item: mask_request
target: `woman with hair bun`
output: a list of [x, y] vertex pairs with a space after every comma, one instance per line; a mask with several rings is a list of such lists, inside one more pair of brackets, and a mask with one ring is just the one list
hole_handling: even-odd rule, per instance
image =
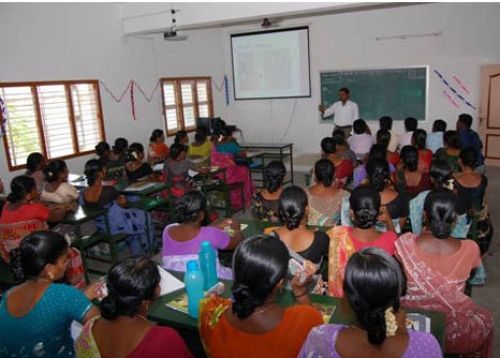
[[63, 278], [69, 262], [69, 247], [65, 238], [58, 234], [48, 231], [38, 231], [24, 238], [21, 243], [19, 248], [12, 251], [10, 265], [17, 279], [24, 282], [14, 287], [5, 293], [0, 302], [0, 356], [33, 357], [74, 357], [74, 343], [70, 333], [70, 327], [73, 320], [77, 321], [83, 324], [99, 313], [90, 301], [101, 296], [100, 284], [91, 285], [83, 293], [72, 286], [55, 282]]
[[[396, 186], [397, 186], [399, 192], [405, 195], [410, 199], [413, 198], [423, 191], [429, 190], [431, 187], [431, 183], [429, 178], [429, 174], [422, 171], [418, 168], [419, 156], [417, 148], [410, 146], [404, 146], [401, 150], [401, 157], [403, 164], [403, 168], [399, 170], [398, 169]], [[414, 132], [417, 133], [418, 130]]]
[[129, 155], [129, 159], [125, 165], [125, 169], [126, 175], [129, 181], [140, 181], [149, 179], [153, 179], [153, 171], [150, 165], [146, 162], [144, 162], [145, 154], [143, 145], [140, 143], [132, 143], [128, 149]]
[[335, 168], [331, 161], [326, 159], [321, 159], [315, 163], [314, 170], [314, 174], [317, 182], [307, 189], [309, 206], [308, 225], [323, 226], [333, 226], [340, 223], [340, 215], [342, 200], [348, 193], [342, 189], [338, 189], [334, 184]]
[[370, 247], [353, 254], [348, 261], [345, 274], [344, 289], [346, 297], [357, 318], [358, 324], [349, 326], [337, 324], [326, 324], [313, 328], [299, 354], [299, 358], [320, 357], [371, 357], [438, 358], [443, 356], [438, 342], [431, 333], [421, 332], [406, 328], [406, 312], [400, 308], [400, 297], [404, 295], [406, 290], [406, 280], [399, 264], [392, 256], [377, 248]]
[[305, 279], [301, 282], [299, 272], [291, 281], [292, 291], [297, 304], [286, 308], [276, 304], [277, 297], [286, 284], [290, 256], [287, 247], [278, 239], [272, 236], [260, 235], [246, 240], [239, 245], [234, 254], [233, 263], [234, 281], [232, 287], [233, 301], [215, 296], [202, 301], [200, 308], [199, 330], [207, 355], [213, 357], [296, 357], [305, 339], [311, 328], [324, 323], [321, 314], [309, 305], [308, 288], [313, 272], [307, 265], [305, 269]]
[[[329, 231], [330, 242], [328, 254], [328, 293], [330, 296], [343, 297], [344, 293], [343, 289], [344, 273], [347, 261], [352, 254], [366, 247], [377, 247], [382, 249], [392, 256], [395, 250], [395, 243], [397, 236], [394, 231], [392, 220], [388, 214], [387, 210], [381, 210], [381, 202], [380, 193], [374, 188], [367, 186], [360, 186], [353, 190], [349, 200], [351, 220], [354, 227], [344, 226], [336, 226]], [[388, 230], [385, 232], [379, 232], [376, 228], [377, 222], [383, 222], [386, 226]]]
[[447, 161], [454, 173], [459, 172], [461, 169], [459, 163], [459, 156], [461, 149], [462, 144], [461, 143], [459, 133], [455, 130], [446, 130], [443, 135], [443, 139], [444, 147], [437, 150], [435, 153], [434, 159], [442, 160]]
[[[342, 155], [338, 150], [338, 141], [331, 137], [326, 137], [321, 140], [322, 159], [326, 159], [331, 161], [335, 168], [335, 185], [340, 188], [341, 188], [346, 184], [348, 180], [353, 174], [354, 167], [352, 161], [345, 159]], [[356, 160], [355, 155], [354, 156], [354, 160]]]
[[127, 152], [129, 147], [129, 143], [127, 139], [120, 137], [116, 139], [112, 148], [112, 151], [110, 155], [110, 163], [108, 163], [108, 165], [113, 166], [124, 166], [127, 160]]
[[402, 263], [408, 280], [408, 291], [402, 303], [406, 306], [443, 312], [446, 316], [445, 343], [446, 353], [455, 354], [475, 354], [481, 357], [492, 357], [493, 329], [493, 320], [490, 312], [476, 305], [471, 298], [464, 293], [466, 282], [469, 278], [472, 270], [480, 266], [481, 262], [479, 246], [471, 240], [457, 240], [452, 238], [454, 223], [457, 218], [456, 209], [456, 196], [450, 189], [442, 188], [431, 191], [426, 197], [424, 207], [427, 220], [427, 230], [418, 236], [412, 233], [405, 234], [396, 242], [397, 256]]
[[[233, 250], [243, 240], [239, 222], [232, 219], [226, 219], [214, 226], [201, 226], [207, 214], [206, 211], [206, 198], [200, 191], [189, 191], [182, 196], [176, 203], [175, 210], [180, 223], [171, 224], [166, 226], [163, 232], [163, 239], [162, 260], [164, 268], [179, 271], [185, 271], [187, 262], [191, 260], [197, 260], [200, 247], [202, 241], [209, 241], [215, 250]], [[217, 270], [219, 278], [228, 279], [232, 278], [231, 270], [220, 265], [219, 260], [217, 260]], [[226, 231], [233, 231], [232, 238]]]
[[34, 179], [36, 184], [36, 189], [39, 195], [41, 195], [43, 190], [44, 175], [43, 171], [47, 165], [47, 160], [44, 155], [38, 152], [33, 152], [28, 155], [26, 165], [26, 171], [25, 175], [30, 177]]
[[422, 129], [416, 129], [412, 135], [412, 144], [418, 151], [418, 168], [421, 172], [425, 173], [429, 172], [430, 167], [433, 157], [433, 152], [426, 148], [427, 132]]
[[101, 301], [101, 316], [93, 318], [85, 324], [81, 334], [76, 342], [76, 356], [81, 358], [92, 357], [126, 357], [130, 358], [151, 357], [193, 357], [180, 336], [174, 329], [155, 325], [147, 320], [147, 316], [150, 305], [160, 294], [160, 276], [157, 265], [147, 257], [134, 257], [125, 259], [111, 268], [106, 278], [107, 296]]
[[67, 204], [75, 201], [78, 197], [78, 192], [75, 187], [68, 183], [68, 178], [69, 172], [66, 163], [62, 160], [51, 160], [44, 170], [44, 185], [41, 197], [41, 201], [59, 204]]
[[279, 207], [278, 211], [280, 220], [284, 226], [267, 228], [264, 232], [268, 234], [273, 234], [286, 244], [288, 248], [319, 267], [324, 258], [328, 253], [329, 237], [324, 231], [314, 230], [307, 229], [308, 216], [309, 208], [307, 195], [303, 189], [298, 186], [291, 186], [284, 189], [279, 200]]
[[264, 169], [264, 183], [265, 187], [257, 193], [253, 195], [251, 205], [253, 217], [258, 220], [275, 224], [279, 223], [278, 209], [279, 203], [279, 198], [283, 190], [283, 181], [286, 175], [286, 169], [284, 165], [281, 161], [271, 161]]

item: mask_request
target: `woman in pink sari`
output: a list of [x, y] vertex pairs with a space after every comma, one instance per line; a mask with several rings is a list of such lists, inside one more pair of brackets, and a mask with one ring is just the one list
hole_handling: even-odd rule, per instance
[[405, 234], [396, 242], [397, 256], [402, 263], [408, 280], [408, 291], [401, 303], [406, 306], [443, 312], [446, 316], [445, 343], [445, 352], [464, 355], [473, 354], [483, 357], [492, 357], [493, 329], [493, 320], [490, 312], [474, 303], [472, 299], [464, 293], [465, 284], [470, 275], [471, 271], [480, 265], [480, 253], [478, 245], [470, 240], [458, 240], [451, 238], [452, 227], [456, 218], [455, 208], [456, 200], [455, 194], [447, 189], [439, 189], [430, 193], [425, 200], [424, 208], [428, 221], [428, 231], [424, 232], [418, 237], [412, 233]]

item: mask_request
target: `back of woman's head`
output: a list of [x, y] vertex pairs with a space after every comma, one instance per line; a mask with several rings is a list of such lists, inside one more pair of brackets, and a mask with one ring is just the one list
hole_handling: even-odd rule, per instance
[[154, 129], [150, 137], [150, 142], [154, 143], [155, 142], [160, 138], [163, 136], [163, 131], [160, 129]]
[[459, 156], [464, 166], [471, 168], [475, 168], [477, 164], [478, 158], [477, 153], [472, 147], [469, 147], [462, 149]]
[[445, 145], [449, 148], [460, 149], [461, 145], [461, 143], [459, 135], [457, 131], [453, 130], [449, 130], [444, 132], [443, 137], [443, 141]]
[[184, 130], [180, 130], [176, 132], [174, 140], [174, 143], [178, 144], [182, 143], [183, 140], [188, 137], [187, 131]]
[[383, 146], [386, 150], [388, 148], [391, 138], [391, 134], [389, 130], [381, 128], [377, 132], [376, 139], [376, 143]]
[[370, 150], [368, 158], [368, 160], [379, 159], [386, 159], [387, 155], [387, 147], [384, 146], [380, 144], [374, 144]]
[[346, 136], [343, 130], [339, 129], [335, 129], [332, 134], [332, 137], [336, 145], [346, 145]]
[[353, 122], [353, 130], [355, 134], [361, 134], [366, 133], [368, 127], [366, 123], [363, 119], [358, 119]]
[[174, 159], [174, 160], [178, 159], [181, 154], [186, 151], [186, 146], [182, 144], [178, 143], [173, 143], [170, 147], [170, 153], [169, 151], [170, 158]]
[[390, 182], [390, 172], [389, 165], [386, 159], [374, 159], [367, 162], [366, 168], [368, 180], [371, 186], [372, 187], [379, 192], [382, 192]]
[[413, 132], [412, 137], [412, 141], [416, 147], [420, 150], [422, 150], [426, 148], [426, 144], [427, 134], [425, 130], [421, 129], [418, 129]]
[[263, 305], [281, 280], [285, 278], [288, 270], [288, 264], [290, 256], [287, 248], [283, 242], [277, 237], [265, 235], [257, 235], [242, 242], [237, 248], [233, 257], [233, 270], [234, 282], [232, 286], [233, 301], [232, 308], [233, 313], [240, 319], [244, 319], [251, 315], [259, 306]]
[[455, 209], [456, 205], [456, 196], [454, 192], [446, 188], [442, 188], [431, 191], [427, 196], [424, 203], [424, 211], [426, 216], [428, 227], [431, 231], [434, 237], [441, 239], [446, 239], [450, 237], [456, 217], [456, 213]]
[[84, 168], [84, 173], [87, 179], [87, 181], [88, 185], [93, 186], [96, 181], [98, 177], [99, 173], [101, 173], [104, 169], [104, 163], [100, 160], [96, 159], [92, 159], [92, 160], [87, 161]]
[[266, 189], [271, 193], [275, 192], [283, 185], [283, 181], [285, 177], [286, 173], [286, 169], [282, 161], [272, 161], [264, 168], [264, 177]]
[[46, 167], [43, 172], [44, 174], [44, 180], [47, 182], [51, 183], [57, 181], [59, 178], [60, 174], [67, 170], [67, 166], [65, 162], [62, 160], [57, 159], [55, 160], [51, 160]]
[[301, 187], [297, 186], [291, 186], [284, 189], [280, 196], [279, 203], [278, 214], [280, 219], [286, 226], [290, 230], [298, 228], [302, 220], [303, 220], [308, 202], [307, 196], [305, 192]]
[[100, 141], [95, 147], [95, 151], [97, 155], [97, 156], [101, 157], [106, 154], [106, 152], [110, 151], [110, 147], [108, 143], [103, 141]]
[[318, 182], [323, 184], [326, 187], [330, 187], [334, 180], [335, 168], [333, 164], [330, 160], [326, 159], [321, 159], [316, 162], [314, 166], [314, 173], [316, 178]]
[[449, 185], [449, 182], [454, 178], [452, 177], [453, 173], [452, 168], [449, 163], [445, 160], [434, 160], [431, 164], [429, 175], [434, 188], [436, 189], [445, 187]]
[[27, 171], [31, 173], [37, 170], [41, 169], [41, 166], [45, 159], [45, 158], [42, 153], [37, 152], [33, 152], [28, 155], [26, 165]]
[[433, 132], [445, 132], [447, 127], [447, 123], [443, 120], [442, 119], [438, 119], [434, 121], [432, 129]]
[[353, 222], [356, 227], [363, 229], [369, 229], [375, 225], [380, 212], [381, 201], [379, 192], [375, 189], [369, 186], [359, 186], [352, 191], [349, 201], [351, 209], [353, 213]]
[[128, 140], [124, 138], [120, 137], [116, 139], [112, 149], [115, 154], [123, 154], [128, 148]]
[[412, 117], [409, 117], [404, 120], [404, 122], [405, 130], [408, 132], [414, 131], [417, 129], [418, 123], [417, 119], [416, 119]]
[[157, 265], [147, 257], [130, 257], [113, 266], [109, 272], [106, 280], [108, 295], [101, 301], [101, 316], [106, 319], [111, 320], [119, 316], [133, 316], [139, 312], [143, 301], [151, 301], [155, 299], [155, 293], [160, 281], [160, 276]]
[[54, 232], [48, 231], [37, 231], [25, 237], [18, 248], [12, 250], [10, 254], [11, 259], [10, 264], [16, 279], [23, 280], [30, 278], [37, 278], [48, 264], [55, 264], [59, 258], [68, 248], [68, 244], [64, 237]]
[[232, 126], [231, 126], [226, 125], [221, 128], [221, 132], [222, 136], [227, 137], [229, 137], [233, 135], [234, 130]]
[[413, 172], [417, 170], [418, 166], [418, 149], [413, 146], [412, 146], [406, 145], [408, 146], [404, 146], [401, 150], [401, 158], [403, 162], [404, 166], [404, 168], [411, 172]]
[[343, 287], [346, 296], [361, 326], [367, 332], [369, 344], [380, 345], [385, 341], [387, 335], [386, 330], [385, 310], [390, 309], [399, 310], [400, 299], [406, 292], [406, 279], [400, 266], [394, 258], [379, 248], [369, 247], [353, 254], [347, 263]]
[[331, 154], [336, 152], [336, 144], [335, 140], [331, 137], [326, 137], [321, 140], [321, 148], [323, 152], [327, 154]]
[[391, 117], [389, 116], [384, 116], [380, 118], [379, 121], [380, 128], [391, 130], [392, 128], [393, 121]]
[[190, 222], [195, 222], [200, 216], [200, 214], [204, 213], [206, 208], [206, 198], [201, 192], [194, 190], [185, 193], [176, 203], [175, 207], [176, 211], [179, 221], [183, 223]]
[[28, 176], [23, 175], [13, 178], [10, 184], [10, 192], [7, 199], [10, 203], [16, 203], [20, 202], [30, 193], [31, 193], [36, 186], [35, 180]]
[[203, 143], [206, 141], [207, 137], [207, 131], [205, 128], [201, 127], [197, 129], [195, 134], [194, 139], [196, 143]]
[[139, 154], [144, 153], [144, 148], [142, 144], [137, 142], [133, 143], [129, 146], [129, 153], [134, 153]]

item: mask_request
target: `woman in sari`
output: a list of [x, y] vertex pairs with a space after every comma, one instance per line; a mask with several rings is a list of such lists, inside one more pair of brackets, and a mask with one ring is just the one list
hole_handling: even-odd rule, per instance
[[443, 136], [444, 148], [438, 149], [435, 154], [434, 159], [444, 160], [444, 161], [448, 162], [454, 173], [459, 172], [461, 168], [459, 164], [459, 156], [461, 148], [461, 144], [459, 135], [457, 131], [453, 130], [447, 130]]
[[169, 152], [169, 148], [165, 143], [165, 139], [164, 132], [160, 129], [155, 129], [152, 133], [150, 138], [150, 142], [148, 150], [148, 162], [153, 163], [158, 163], [164, 161], [168, 156]]
[[190, 161], [186, 160], [186, 145], [175, 143], [171, 145], [169, 157], [164, 163], [163, 176], [166, 181], [171, 187], [168, 192], [176, 198], [182, 197], [184, 194], [192, 188], [192, 183], [189, 178], [189, 172], [196, 170], [196, 166]]
[[153, 324], [147, 318], [149, 307], [154, 300], [160, 295], [160, 275], [157, 265], [152, 261], [144, 257], [128, 258], [113, 266], [106, 277], [107, 295], [101, 302], [101, 315], [93, 318], [86, 323], [76, 343], [76, 358], [126, 357], [130, 358], [153, 357], [171, 357], [188, 358], [192, 356], [181, 337], [174, 329]]
[[477, 354], [481, 357], [492, 357], [493, 329], [493, 320], [490, 312], [476, 305], [471, 298], [464, 293], [465, 284], [469, 278], [471, 271], [480, 265], [480, 251], [478, 245], [470, 240], [456, 240], [451, 237], [454, 222], [456, 218], [456, 196], [450, 189], [439, 189], [431, 192], [426, 198], [424, 207], [428, 223], [427, 230], [418, 236], [412, 233], [408, 233], [400, 237], [396, 244], [397, 251], [396, 255], [402, 263], [408, 280], [408, 291], [403, 300], [403, 304], [410, 307], [443, 312], [446, 316], [445, 343], [446, 353], [461, 354]]
[[418, 170], [424, 173], [428, 173], [429, 171], [433, 156], [432, 151], [426, 148], [426, 144], [427, 134], [425, 130], [421, 129], [416, 129], [412, 135], [412, 144], [418, 151]]
[[376, 138], [376, 143], [382, 145], [386, 150], [386, 158], [389, 163], [393, 165], [397, 168], [400, 161], [400, 157], [398, 153], [397, 152], [393, 152], [388, 149], [389, 144], [391, 140], [391, 133], [389, 130], [385, 129], [380, 129], [377, 131]]
[[144, 162], [145, 154], [143, 145], [140, 143], [132, 143], [129, 148], [130, 159], [125, 165], [125, 170], [127, 178], [130, 182], [141, 181], [146, 180], [150, 180], [154, 179], [153, 171], [150, 165], [146, 162]]
[[345, 159], [341, 153], [337, 149], [337, 144], [335, 140], [331, 137], [326, 137], [321, 140], [322, 158], [327, 159], [331, 161], [335, 168], [335, 186], [338, 188], [343, 188], [346, 184], [350, 177], [352, 177], [353, 173], [354, 166], [352, 161]]
[[202, 165], [210, 165], [210, 156], [212, 147], [212, 143], [208, 140], [207, 136], [207, 132], [205, 128], [198, 128], [195, 133], [194, 142], [189, 144], [187, 152], [188, 159], [194, 163]]
[[[393, 256], [395, 249], [394, 243], [397, 239], [391, 219], [388, 214], [386, 209], [381, 210], [381, 201], [379, 192], [372, 188], [367, 186], [361, 186], [354, 189], [349, 199], [351, 210], [352, 220], [354, 228], [342, 226], [338, 226], [331, 229], [329, 233], [330, 240], [328, 258], [328, 293], [330, 296], [343, 297], [344, 293], [343, 289], [344, 275], [346, 265], [349, 258], [353, 253], [367, 247], [377, 247], [382, 249]], [[382, 233], [376, 230], [375, 226], [378, 220], [385, 222], [388, 230]]]
[[200, 303], [199, 332], [208, 357], [265, 357], [288, 358], [296, 357], [310, 330], [314, 327], [323, 323], [322, 315], [312, 307], [308, 294], [313, 271], [306, 265], [303, 270], [305, 278], [301, 281], [299, 270], [291, 282], [292, 293], [297, 304], [287, 307], [277, 304], [277, 297], [286, 284], [290, 255], [286, 246], [277, 238], [264, 235], [250, 238], [241, 243], [235, 251], [233, 262], [234, 281], [232, 287], [232, 300], [216, 296], [211, 296]]
[[47, 160], [42, 153], [34, 152], [29, 154], [27, 158], [26, 167], [26, 171], [25, 175], [31, 177], [35, 180], [36, 185], [36, 189], [39, 195], [41, 195], [43, 190], [44, 175], [43, 172], [47, 164]]
[[324, 159], [315, 162], [314, 171], [316, 183], [307, 189], [308, 200], [309, 206], [308, 225], [319, 226], [333, 226], [340, 223], [340, 217], [342, 198], [348, 193], [341, 189], [335, 188], [334, 182], [335, 168], [331, 161]]
[[281, 161], [272, 161], [264, 168], [264, 183], [265, 187], [253, 195], [251, 205], [253, 217], [258, 220], [275, 224], [279, 224], [278, 206], [279, 208], [279, 198], [283, 190], [283, 181], [286, 175], [286, 169], [284, 165]]
[[419, 169], [419, 159], [418, 150], [412, 146], [404, 146], [400, 151], [403, 166], [397, 173], [396, 185], [399, 192], [410, 199], [412, 199], [423, 191], [429, 190], [431, 188], [431, 184], [428, 173], [425, 173]]
[[[368, 156], [363, 158], [363, 164], [359, 165], [354, 169], [353, 174], [353, 189], [360, 185], [367, 183], [367, 176], [366, 165], [370, 160], [377, 159], [386, 159], [387, 149], [382, 145], [378, 144], [374, 144], [371, 148]], [[389, 163], [389, 167], [391, 175], [391, 180], [395, 179], [396, 168], [393, 164]]]

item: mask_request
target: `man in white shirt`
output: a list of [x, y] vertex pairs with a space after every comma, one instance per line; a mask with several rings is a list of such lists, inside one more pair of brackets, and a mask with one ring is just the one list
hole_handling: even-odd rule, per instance
[[346, 138], [350, 136], [352, 131], [352, 127], [353, 121], [359, 118], [358, 104], [349, 100], [350, 93], [348, 88], [341, 88], [339, 91], [339, 100], [325, 110], [325, 107], [322, 105], [319, 106], [319, 110], [322, 114], [323, 117], [328, 117], [334, 114], [334, 130], [341, 129], [345, 134]]

